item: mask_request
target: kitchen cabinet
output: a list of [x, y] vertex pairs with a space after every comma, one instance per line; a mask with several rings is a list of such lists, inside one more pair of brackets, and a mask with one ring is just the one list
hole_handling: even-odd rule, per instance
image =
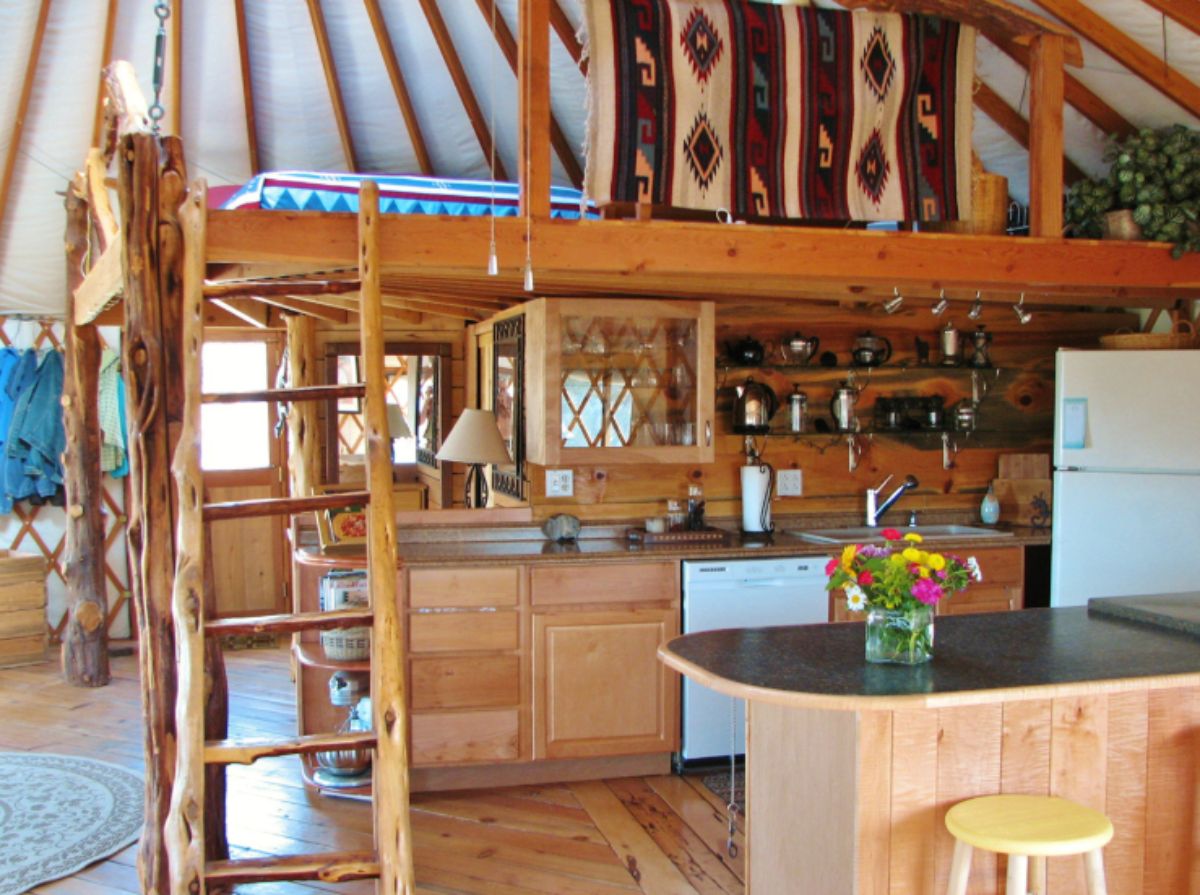
[[533, 568], [531, 577], [534, 726], [534, 757], [554, 759], [671, 752], [678, 747], [678, 677], [657, 660], [657, 649], [679, 632], [678, 563], [666, 562], [580, 566], [556, 564]]
[[714, 366], [714, 311], [712, 302], [670, 302], [650, 300], [623, 300], [599, 306], [594, 300], [543, 299], [525, 303], [519, 311], [525, 315], [524, 377], [526, 458], [543, 466], [659, 462], [686, 463], [713, 461]]
[[[964, 591], [943, 602], [937, 609], [938, 615], [959, 615], [985, 612], [1017, 610], [1024, 607], [1024, 548], [1019, 546], [974, 549], [967, 547], [954, 548], [946, 551], [963, 557], [974, 556], [979, 564], [983, 577], [982, 582], [974, 582]], [[866, 612], [851, 612], [846, 607], [844, 596], [840, 590], [831, 592], [830, 607], [830, 621], [864, 621]]]

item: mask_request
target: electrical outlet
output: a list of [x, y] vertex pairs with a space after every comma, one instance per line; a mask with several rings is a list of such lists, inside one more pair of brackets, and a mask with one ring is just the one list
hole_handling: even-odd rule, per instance
[[798, 497], [803, 495], [803, 475], [801, 469], [787, 469], [778, 471], [777, 482], [777, 492], [779, 497]]
[[547, 469], [545, 475], [545, 485], [546, 497], [573, 497], [573, 469]]

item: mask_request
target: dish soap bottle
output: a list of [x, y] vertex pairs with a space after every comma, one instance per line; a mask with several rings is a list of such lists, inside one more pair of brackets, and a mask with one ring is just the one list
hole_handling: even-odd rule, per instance
[[1000, 513], [1000, 507], [999, 502], [994, 493], [993, 485], [989, 483], [988, 489], [986, 494], [982, 500], [980, 508], [980, 514], [982, 522], [989, 525], [998, 523]]

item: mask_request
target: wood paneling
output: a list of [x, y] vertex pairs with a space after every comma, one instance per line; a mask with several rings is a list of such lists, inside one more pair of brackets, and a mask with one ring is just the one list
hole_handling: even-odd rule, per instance
[[[222, 617], [240, 615], [266, 615], [283, 610], [287, 602], [284, 583], [279, 519], [270, 517], [229, 519], [209, 527], [218, 615]], [[278, 494], [273, 485], [239, 485], [227, 487], [211, 487], [207, 489], [209, 502], [271, 498]]]

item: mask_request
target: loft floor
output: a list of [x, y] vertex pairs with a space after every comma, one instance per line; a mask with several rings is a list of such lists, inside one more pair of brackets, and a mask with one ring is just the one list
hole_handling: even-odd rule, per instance
[[[430, 895], [638, 895], [741, 895], [743, 862], [726, 857], [722, 804], [695, 779], [666, 776], [414, 796], [412, 814], [418, 891]], [[139, 770], [143, 767], [141, 717], [135, 658], [114, 658], [112, 685], [96, 690], [75, 689], [62, 682], [56, 663], [0, 671], [0, 749], [84, 755]], [[295, 758], [266, 760], [250, 768], [230, 767], [229, 838], [234, 856], [370, 849], [371, 811], [366, 803], [315, 796], [304, 787]], [[294, 700], [287, 654], [283, 649], [226, 652], [231, 698], [231, 735], [287, 735], [295, 730]], [[31, 890], [41, 895], [114, 895], [139, 892], [134, 846], [69, 878]], [[325, 892], [372, 893], [374, 882], [337, 885], [313, 883], [242, 885], [234, 891], [264, 895]]]

